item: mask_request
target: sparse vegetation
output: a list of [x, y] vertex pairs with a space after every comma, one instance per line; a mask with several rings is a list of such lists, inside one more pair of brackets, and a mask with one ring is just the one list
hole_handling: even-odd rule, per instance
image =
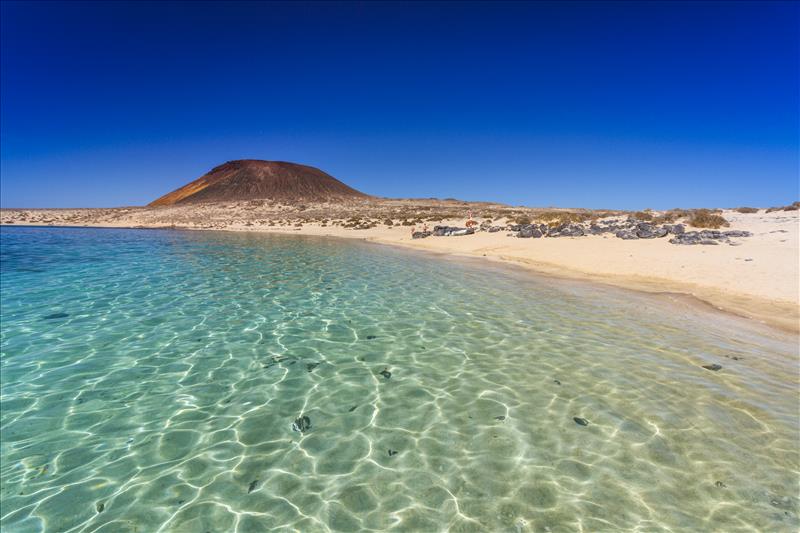
[[584, 222], [592, 218], [592, 212], [556, 211], [545, 211], [536, 215], [536, 218], [546, 223], [551, 226], [557, 226], [563, 224]]
[[691, 216], [691, 211], [683, 209], [676, 208], [667, 211], [659, 215], [653, 217], [652, 222], [658, 224], [672, 223], [684, 218]]
[[698, 209], [693, 211], [687, 221], [689, 225], [699, 228], [706, 228], [717, 229], [721, 227], [728, 227], [729, 223], [725, 218], [715, 212], [720, 210]]
[[800, 209], [800, 202], [795, 202], [789, 205], [781, 207], [771, 207], [766, 210], [767, 213], [778, 211], [794, 211]]
[[759, 209], [758, 208], [748, 207], [739, 207], [734, 209], [734, 211], [740, 213], [745, 214], [758, 213]]

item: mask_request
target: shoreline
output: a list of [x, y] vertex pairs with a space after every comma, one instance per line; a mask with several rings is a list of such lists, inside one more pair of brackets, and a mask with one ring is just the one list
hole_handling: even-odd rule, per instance
[[[128, 229], [199, 231], [220, 231], [240, 233], [261, 233], [341, 238], [395, 247], [438, 255], [445, 260], [450, 257], [469, 258], [479, 265], [482, 259], [498, 265], [553, 278], [601, 284], [622, 289], [690, 300], [691, 304], [740, 318], [786, 333], [795, 334], [800, 333], [800, 308], [797, 303], [786, 300], [765, 298], [756, 295], [720, 289], [712, 286], [655, 276], [592, 272], [575, 268], [571, 265], [513, 253], [515, 250], [494, 249], [483, 247], [463, 247], [464, 240], [477, 236], [451, 237], [438, 237], [411, 240], [396, 232], [368, 230], [350, 230], [307, 224], [301, 228], [231, 225], [220, 228], [210, 228], [187, 225], [62, 224], [49, 225], [23, 224], [2, 224], [2, 226], [12, 227]], [[594, 239], [594, 237], [583, 237], [580, 239]]]

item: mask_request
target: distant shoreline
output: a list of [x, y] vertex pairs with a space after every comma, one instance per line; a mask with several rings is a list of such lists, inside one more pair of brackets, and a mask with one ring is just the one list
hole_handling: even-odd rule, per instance
[[[510, 237], [507, 231], [492, 233], [484, 232], [458, 237], [431, 237], [424, 239], [411, 239], [411, 226], [379, 226], [361, 229], [311, 222], [268, 226], [278, 220], [275, 216], [260, 218], [259, 213], [249, 213], [246, 206], [225, 210], [221, 219], [195, 206], [189, 209], [191, 224], [174, 208], [145, 209], [141, 208], [66, 210], [53, 221], [54, 212], [47, 210], [3, 210], [3, 225], [38, 227], [133, 229], [211, 230], [306, 235], [354, 239], [435, 253], [440, 255], [478, 258], [564, 279], [583, 280], [651, 293], [666, 293], [687, 295], [722, 311], [754, 320], [791, 333], [800, 333], [800, 282], [798, 241], [800, 225], [797, 211], [747, 214], [725, 212], [732, 228], [752, 231], [753, 237], [732, 240], [733, 246], [681, 246], [669, 244], [666, 239], [629, 241], [601, 236], [525, 239]], [[29, 222], [8, 224], [10, 211], [29, 213]], [[456, 225], [465, 223], [463, 219], [450, 219], [440, 223]], [[51, 223], [40, 223], [37, 213], [50, 217]], [[112, 219], [96, 220], [99, 211]], [[141, 216], [147, 213], [160, 217], [154, 220]], [[75, 216], [87, 217], [76, 221]]]

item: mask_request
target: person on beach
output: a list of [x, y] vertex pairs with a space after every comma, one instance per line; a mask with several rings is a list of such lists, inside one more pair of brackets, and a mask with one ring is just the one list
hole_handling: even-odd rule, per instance
[[477, 222], [476, 221], [472, 219], [472, 212], [470, 209], [468, 212], [468, 216], [467, 220], [465, 224], [467, 228], [474, 227], [472, 226], [477, 226]]

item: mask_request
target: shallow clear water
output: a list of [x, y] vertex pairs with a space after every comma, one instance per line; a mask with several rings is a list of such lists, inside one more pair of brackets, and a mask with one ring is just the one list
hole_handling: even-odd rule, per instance
[[[796, 531], [798, 522], [798, 357], [795, 338], [742, 321], [652, 296], [354, 242], [276, 235], [3, 227], [1, 234], [2, 344], [2, 442], [0, 471], [3, 531], [187, 531], [339, 530], [568, 531], [648, 530]], [[312, 424], [304, 433], [293, 431], [292, 422], [303, 414]], [[715, 372], [700, 367], [715, 362], [724, 368]]]

